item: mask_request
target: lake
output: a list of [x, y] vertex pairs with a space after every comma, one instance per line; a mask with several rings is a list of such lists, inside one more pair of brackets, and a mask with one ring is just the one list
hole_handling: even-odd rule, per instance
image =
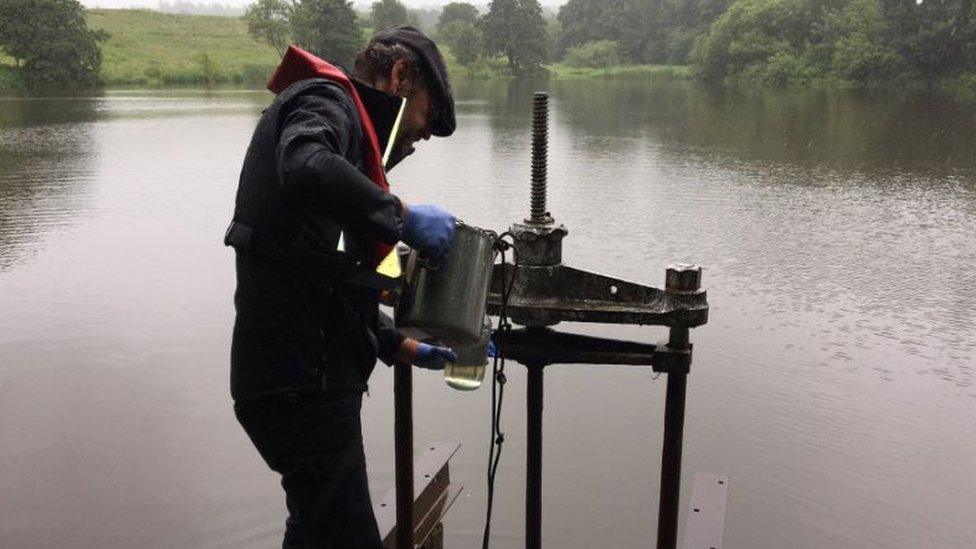
[[[439, 202], [470, 223], [499, 231], [528, 215], [531, 92], [551, 91], [549, 209], [569, 230], [562, 257], [570, 265], [661, 286], [669, 262], [702, 264], [711, 307], [709, 324], [691, 331], [696, 353], [687, 385], [682, 523], [695, 470], [730, 475], [726, 548], [968, 548], [976, 545], [976, 228], [976, 103], [920, 92], [714, 90], [687, 82], [630, 78], [540, 82], [458, 81], [458, 133], [425, 143], [389, 176], [395, 191], [411, 203]], [[0, 100], [0, 547], [264, 548], [279, 545], [285, 514], [281, 489], [233, 418], [228, 383], [234, 255], [221, 244], [250, 132], [271, 95], [259, 90], [110, 91], [93, 97]], [[665, 379], [639, 368], [565, 365], [546, 370], [543, 540], [547, 547], [649, 547], [655, 539]], [[440, 372], [416, 372], [416, 442], [460, 441], [451, 476], [466, 489], [445, 521], [448, 547], [477, 547], [484, 519], [490, 387], [466, 394], [446, 387]], [[492, 546], [501, 549], [524, 545], [525, 368], [510, 363], [503, 421], [507, 439], [498, 476]], [[378, 366], [364, 406], [365, 437], [373, 498], [393, 487], [392, 371]], [[663, 328], [562, 325], [560, 329], [653, 342], [667, 337]]]

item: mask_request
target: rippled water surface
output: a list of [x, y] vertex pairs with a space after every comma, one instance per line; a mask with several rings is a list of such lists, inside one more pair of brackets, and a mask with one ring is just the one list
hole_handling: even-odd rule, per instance
[[[731, 478], [725, 545], [730, 548], [967, 548], [976, 546], [976, 123], [974, 104], [928, 95], [708, 90], [686, 83], [584, 80], [526, 84], [458, 82], [459, 130], [453, 138], [431, 140], [391, 175], [395, 190], [411, 202], [440, 202], [473, 224], [500, 230], [527, 215], [530, 92], [545, 86], [552, 94], [549, 210], [569, 228], [563, 259], [577, 266], [662, 286], [665, 265], [679, 260], [701, 263], [712, 309], [709, 324], [692, 332], [696, 355], [689, 381], [685, 449], [685, 502], [694, 470], [727, 473]], [[269, 94], [243, 91], [113, 92], [92, 98], [0, 99], [0, 547], [269, 547], [277, 545], [285, 517], [280, 489], [234, 420], [227, 389], [233, 282], [232, 254], [220, 244], [248, 137]], [[546, 371], [544, 538], [547, 547], [648, 547], [654, 543], [665, 381], [642, 369], [558, 365]], [[460, 440], [451, 474], [467, 488], [445, 523], [449, 547], [476, 547], [483, 523], [489, 391], [452, 392], [436, 373], [419, 373], [416, 385], [417, 441]], [[503, 421], [508, 435], [499, 476], [493, 547], [522, 546], [525, 370], [512, 364]], [[375, 372], [364, 415], [372, 489], [377, 496], [392, 487], [392, 384], [389, 369]], [[659, 328], [573, 326], [565, 329], [651, 341], [665, 337]]]

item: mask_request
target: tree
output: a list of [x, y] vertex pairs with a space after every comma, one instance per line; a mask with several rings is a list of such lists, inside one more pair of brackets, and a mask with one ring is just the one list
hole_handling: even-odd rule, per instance
[[965, 69], [976, 70], [976, 14], [972, 0], [927, 0], [922, 2], [887, 0], [882, 5], [882, 12], [888, 26], [888, 41], [916, 71], [927, 77], [935, 77]]
[[98, 85], [101, 62], [101, 54], [97, 43], [109, 37], [105, 32], [88, 30], [82, 5], [74, 0], [0, 0], [0, 49], [15, 59], [25, 84], [31, 89], [48, 88], [84, 88]]
[[560, 24], [561, 32], [556, 38], [555, 47], [555, 52], [557, 59], [561, 59], [569, 49], [590, 42], [605, 40], [619, 40], [621, 28], [619, 24], [625, 7], [625, 0], [570, 0], [561, 6], [557, 16]]
[[471, 64], [477, 59], [481, 49], [481, 34], [475, 23], [459, 20], [453, 20], [442, 27], [438, 34], [438, 40], [448, 47], [458, 62], [463, 65]]
[[483, 44], [487, 55], [500, 54], [506, 57], [510, 68], [513, 73], [538, 70], [548, 58], [549, 40], [539, 0], [492, 0], [489, 5], [489, 10], [482, 20]]
[[637, 63], [685, 63], [696, 38], [707, 32], [709, 27], [727, 8], [732, 0], [569, 0], [559, 9], [558, 18], [561, 29], [556, 36], [554, 52], [557, 59], [561, 59], [570, 48], [596, 41], [609, 40], [617, 42], [622, 61]]
[[812, 49], [816, 52], [815, 59], [840, 79], [858, 83], [880, 82], [894, 78], [906, 72], [907, 67], [904, 61], [885, 39], [886, 25], [882, 17], [881, 6], [876, 0], [851, 0], [841, 8], [829, 8], [823, 11], [823, 21], [815, 26], [816, 42]]
[[702, 76], [719, 80], [729, 76], [743, 76], [749, 79], [765, 80], [766, 63], [775, 59], [775, 67], [769, 79], [781, 84], [786, 71], [798, 69], [802, 63], [797, 62], [813, 37], [813, 27], [810, 22], [815, 20], [809, 4], [804, 0], [737, 0], [712, 26], [710, 32], [699, 40], [693, 52], [697, 68]]
[[370, 12], [370, 18], [374, 31], [380, 31], [387, 28], [399, 25], [411, 24], [416, 26], [417, 22], [411, 15], [406, 6], [398, 0], [380, 0], [372, 4]]
[[481, 33], [478, 27], [479, 11], [474, 5], [463, 2], [453, 2], [444, 6], [437, 23], [437, 35], [438, 41], [448, 46], [454, 56], [461, 65], [468, 65], [476, 60], [482, 48], [481, 39]]
[[451, 2], [444, 6], [437, 23], [437, 30], [439, 34], [444, 28], [444, 27], [454, 22], [464, 22], [476, 25], [479, 18], [479, 11], [474, 5], [464, 2]]
[[350, 0], [300, 0], [294, 7], [291, 18], [293, 36], [295, 41], [304, 48], [319, 56], [341, 63], [351, 63], [357, 50], [365, 41], [358, 24], [356, 15]]
[[290, 0], [259, 0], [249, 6], [243, 17], [248, 27], [248, 33], [255, 41], [267, 43], [274, 48], [282, 55], [291, 41], [291, 24], [290, 20], [294, 6]]

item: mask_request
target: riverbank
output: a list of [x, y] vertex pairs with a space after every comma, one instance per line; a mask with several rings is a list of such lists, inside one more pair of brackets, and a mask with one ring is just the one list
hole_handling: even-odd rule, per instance
[[[279, 62], [280, 54], [269, 46], [254, 41], [247, 33], [246, 25], [241, 18], [232, 17], [168, 14], [147, 10], [125, 9], [91, 9], [86, 12], [88, 27], [109, 33], [109, 38], [100, 44], [103, 58], [101, 76], [105, 87], [204, 85], [230, 84], [262, 85]], [[600, 68], [577, 68], [556, 64], [546, 67], [550, 77], [565, 78], [643, 76], [690, 77], [690, 67], [641, 65]], [[512, 78], [502, 59], [482, 60], [471, 66], [460, 66], [445, 48], [445, 56], [451, 73], [473, 78]], [[11, 60], [0, 56], [0, 90], [14, 90], [20, 88], [20, 80]]]
[[[229, 84], [262, 86], [277, 64], [281, 55], [271, 47], [255, 41], [248, 35], [246, 25], [240, 17], [230, 17], [172, 14], [138, 9], [91, 9], [86, 12], [88, 27], [108, 33], [109, 38], [100, 44], [103, 58], [101, 77], [105, 87], [146, 87], [216, 85]], [[752, 88], [789, 87], [845, 88], [854, 87], [885, 88], [932, 88], [958, 95], [976, 96], [976, 75], [961, 75], [934, 81], [913, 80], [865, 85], [823, 78], [801, 82], [784, 82], [779, 85], [752, 80], [728, 82], [733, 85]], [[600, 68], [581, 68], [560, 64], [545, 66], [548, 77], [558, 79], [644, 77], [675, 79], [692, 79], [697, 77], [693, 67], [685, 65], [625, 65]], [[503, 58], [483, 59], [469, 66], [458, 65], [446, 47], [445, 55], [450, 73], [468, 78], [513, 79]], [[0, 55], [0, 90], [15, 90], [23, 87], [12, 59]]]

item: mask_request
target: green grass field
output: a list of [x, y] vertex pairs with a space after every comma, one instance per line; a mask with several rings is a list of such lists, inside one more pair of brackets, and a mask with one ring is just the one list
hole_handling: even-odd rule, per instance
[[101, 44], [103, 56], [102, 77], [106, 85], [157, 85], [219, 83], [265, 83], [281, 56], [271, 47], [253, 41], [248, 35], [244, 22], [240, 18], [227, 17], [167, 14], [145, 10], [106, 10], [94, 9], [87, 12], [89, 28], [103, 30], [110, 34], [110, 38]]
[[[103, 57], [101, 76], [106, 86], [157, 86], [172, 85], [237, 84], [260, 85], [265, 83], [280, 59], [279, 53], [269, 46], [255, 42], [248, 36], [245, 23], [239, 18], [229, 17], [168, 14], [146, 10], [126, 9], [87, 9], [87, 20], [90, 28], [107, 32], [110, 36], [101, 46]], [[625, 66], [600, 69], [582, 69], [556, 64], [547, 67], [551, 78], [613, 77], [635, 75], [647, 75], [686, 79], [690, 73], [687, 67], [659, 66]], [[480, 61], [469, 67], [460, 67], [445, 47], [445, 57], [451, 73], [463, 77], [486, 78], [510, 78], [505, 62], [500, 58]], [[19, 76], [13, 66], [13, 60], [0, 54], [0, 90], [19, 88]]]

